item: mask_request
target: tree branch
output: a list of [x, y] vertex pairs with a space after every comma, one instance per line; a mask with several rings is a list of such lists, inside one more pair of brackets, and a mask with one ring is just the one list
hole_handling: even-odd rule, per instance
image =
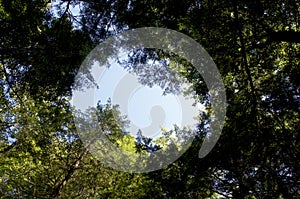
[[55, 198], [56, 198], [60, 195], [61, 191], [66, 184], [71, 178], [73, 175], [75, 171], [78, 167], [80, 163], [88, 152], [88, 148], [86, 148], [76, 161], [71, 165], [67, 172], [67, 173], [64, 178], [53, 191], [52, 193], [52, 197]]
[[[62, 15], [60, 16], [63, 17], [68, 13], [71, 2], [71, 0], [68, 0], [67, 3], [66, 8]], [[64, 1], [63, 1], [62, 4], [66, 2]]]
[[1, 154], [5, 153], [13, 148], [17, 145], [17, 141], [15, 142], [10, 145], [9, 145], [0, 151], [0, 155]]
[[238, 7], [237, 0], [235, 0], [234, 3], [233, 7], [234, 13], [235, 23], [238, 29], [238, 36], [240, 40], [241, 46], [241, 54], [245, 71], [246, 73], [247, 79], [249, 83], [250, 87], [251, 99], [250, 99], [252, 103], [252, 112], [255, 118], [255, 121], [257, 130], [259, 130], [259, 126], [257, 108], [257, 96], [256, 91], [251, 73], [250, 67], [248, 62], [247, 59], [246, 47], [243, 35], [243, 28], [239, 20]]

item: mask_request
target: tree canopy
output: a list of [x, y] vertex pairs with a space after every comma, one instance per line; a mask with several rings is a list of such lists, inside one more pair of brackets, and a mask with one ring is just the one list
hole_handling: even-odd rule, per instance
[[[300, 170], [299, 166], [300, 148], [299, 138], [300, 124], [300, 59], [300, 3], [296, 0], [276, 0], [272, 1], [258, 0], [247, 1], [243, 0], [154, 0], [150, 1], [138, 0], [65, 0], [53, 2], [46, 0], [0, 0], [0, 184], [0, 198], [258, 198], [298, 198], [300, 194]], [[159, 27], [171, 29], [186, 34], [203, 46], [213, 59], [221, 73], [226, 89], [227, 105], [227, 114], [222, 134], [214, 149], [205, 157], [199, 160], [198, 153], [202, 143], [208, 132], [207, 125], [210, 115], [210, 100], [205, 83], [201, 76], [191, 64], [175, 55], [153, 49], [138, 49], [128, 55], [128, 60], [120, 63], [130, 71], [151, 78], [159, 68], [149, 70], [134, 68], [139, 64], [146, 63], [150, 60], [170, 60], [167, 64], [178, 63], [176, 70], [191, 83], [195, 95], [207, 108], [207, 112], [199, 116], [199, 123], [195, 139], [190, 147], [178, 160], [161, 170], [139, 174], [116, 171], [97, 160], [82, 143], [75, 128], [72, 106], [70, 100], [76, 76], [81, 64], [92, 49], [110, 36], [137, 27]], [[161, 149], [168, 149], [169, 143], [179, 141], [166, 131], [157, 141], [139, 134], [137, 140], [123, 129], [127, 121], [121, 116], [117, 105], [100, 102], [96, 108], [90, 110], [90, 114], [94, 115], [106, 135], [112, 142], [126, 150], [149, 154]], [[184, 131], [178, 131], [178, 138], [183, 138]], [[163, 82], [164, 77], [154, 83]], [[145, 84], [153, 83], [144, 79]], [[85, 71], [85, 75], [89, 75], [89, 71]], [[83, 120], [88, 125], [89, 120]]]

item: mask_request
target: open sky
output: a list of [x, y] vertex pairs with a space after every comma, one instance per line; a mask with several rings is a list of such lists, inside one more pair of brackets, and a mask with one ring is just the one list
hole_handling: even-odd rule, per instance
[[131, 123], [127, 131], [135, 136], [140, 128], [145, 136], [154, 137], [160, 135], [160, 127], [163, 127], [170, 131], [175, 123], [179, 128], [188, 125], [192, 127], [197, 123], [193, 118], [199, 114], [200, 106], [193, 106], [194, 101], [190, 99], [186, 99], [181, 95], [177, 96], [172, 94], [163, 95], [163, 90], [158, 86], [148, 87], [139, 83], [137, 76], [125, 70], [122, 66], [117, 63], [114, 63], [108, 68], [101, 66], [96, 62], [91, 69], [91, 73], [99, 87], [92, 88], [74, 92], [73, 103], [77, 109], [85, 110], [89, 107], [95, 107], [99, 99], [104, 105], [110, 97], [112, 104], [119, 104], [122, 115], [126, 115]]

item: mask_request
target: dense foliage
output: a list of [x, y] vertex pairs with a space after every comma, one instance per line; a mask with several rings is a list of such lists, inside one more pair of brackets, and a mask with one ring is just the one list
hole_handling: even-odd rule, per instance
[[[300, 59], [300, 3], [296, 0], [276, 0], [272, 1], [258, 0], [247, 1], [243, 0], [154, 0], [150, 1], [138, 0], [65, 0], [50, 4], [49, 0], [0, 0], [0, 179], [0, 198], [212, 198], [216, 197], [231, 198], [298, 198], [300, 194], [300, 170], [299, 166], [300, 148], [299, 138], [300, 124]], [[74, 85], [74, 78], [83, 60], [93, 47], [110, 36], [128, 29], [151, 26], [169, 28], [183, 33], [191, 37], [202, 45], [212, 57], [219, 69], [226, 87], [227, 101], [228, 105], [225, 125], [221, 137], [213, 151], [203, 159], [198, 159], [198, 152], [206, 132], [204, 123], [199, 126], [199, 134], [187, 152], [174, 163], [161, 170], [143, 174], [124, 173], [109, 168], [97, 161], [82, 144], [75, 130], [70, 102], [71, 91]], [[141, 136], [136, 140], [121, 129], [126, 121], [112, 119], [112, 114], [118, 114], [118, 108], [109, 103], [105, 105], [100, 104], [94, 112], [99, 114], [99, 122], [106, 129], [111, 140], [127, 150], [140, 150], [150, 153], [166, 144], [168, 139], [167, 133], [158, 145], [151, 143], [151, 139]], [[180, 71], [193, 85], [195, 91], [201, 100], [209, 105], [206, 88], [201, 76], [186, 62], [181, 60], [182, 67]], [[128, 69], [155, 52], [146, 50], [142, 53], [133, 55], [129, 62], [124, 63]], [[168, 55], [160, 54], [157, 58], [163, 58]]]

